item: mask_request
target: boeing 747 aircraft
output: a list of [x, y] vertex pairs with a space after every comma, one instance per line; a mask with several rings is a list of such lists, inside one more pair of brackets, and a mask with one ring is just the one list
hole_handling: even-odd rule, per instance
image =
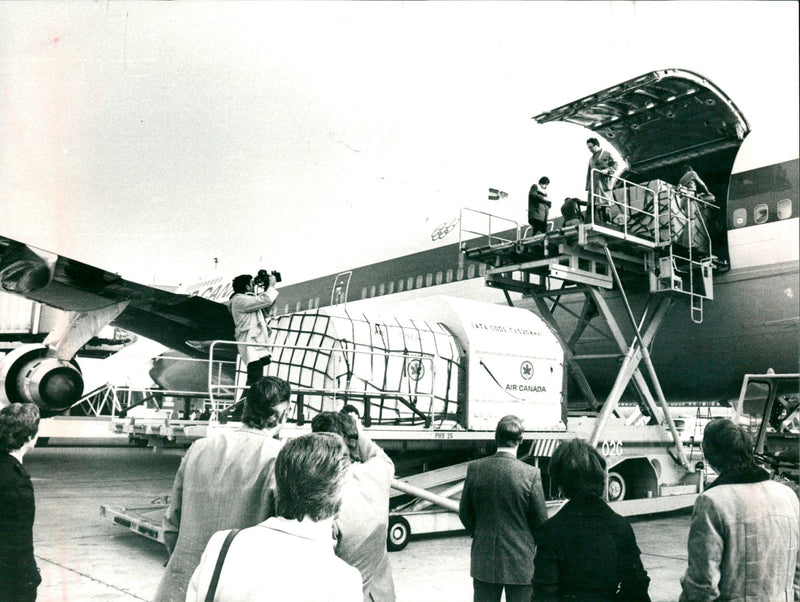
[[[714, 300], [706, 305], [700, 325], [677, 307], [670, 311], [650, 350], [668, 400], [730, 399], [736, 397], [743, 374], [767, 371], [792, 372], [798, 367], [798, 260], [799, 162], [796, 156], [777, 163], [745, 166], [737, 163], [737, 154], [751, 127], [731, 99], [706, 78], [689, 71], [674, 69], [651, 72], [534, 117], [540, 123], [563, 121], [578, 124], [600, 136], [618, 151], [628, 167], [621, 177], [639, 184], [657, 179], [676, 184], [687, 161], [702, 175], [720, 207], [710, 213], [708, 224], [714, 258]], [[174, 294], [125, 280], [118, 275], [65, 257], [53, 255], [0, 235], [0, 289], [70, 312], [69, 326], [50, 335], [44, 344], [24, 346], [5, 357], [0, 368], [0, 400], [36, 402], [46, 414], [66, 410], [79, 399], [84, 385], [74, 357], [80, 347], [108, 323], [154, 340], [174, 350], [202, 358], [202, 341], [233, 339], [233, 323], [224, 302], [229, 297], [232, 274], [203, 281]], [[390, 299], [403, 300], [423, 295], [445, 294], [507, 302], [502, 293], [484, 285], [485, 264], [467, 260], [459, 243], [452, 243], [282, 287], [275, 313], [309, 312], [328, 305], [346, 303], [354, 310]], [[611, 386], [619, 359], [612, 354], [583, 368], [594, 389], [601, 393]], [[600, 353], [609, 345], [602, 333], [586, 333], [574, 353]], [[166, 369], [161, 371], [159, 384], [170, 389], [170, 379], [187, 377]], [[536, 310], [529, 298], [518, 295], [508, 298], [516, 305]], [[560, 219], [551, 224], [555, 231], [562, 226]], [[615, 292], [609, 292], [610, 303], [615, 303]]]

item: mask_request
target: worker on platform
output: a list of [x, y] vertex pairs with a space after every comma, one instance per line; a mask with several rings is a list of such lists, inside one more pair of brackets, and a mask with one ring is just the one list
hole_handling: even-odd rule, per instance
[[547, 188], [550, 184], [550, 180], [547, 176], [543, 176], [530, 188], [528, 200], [528, 221], [532, 230], [532, 235], [547, 232], [547, 227], [548, 211], [551, 206], [551, 202], [547, 195]]
[[584, 220], [583, 213], [581, 209], [581, 205], [586, 205], [586, 202], [574, 197], [566, 197], [561, 208], [561, 212], [564, 219], [563, 227], [566, 228], [581, 224]]
[[594, 213], [594, 222], [613, 222], [615, 217], [621, 214], [619, 207], [614, 203], [611, 194], [615, 174], [618, 168], [617, 162], [610, 152], [602, 149], [597, 138], [593, 137], [587, 139], [587, 146], [591, 154], [587, 169], [586, 182], [587, 200]]
[[695, 247], [702, 246], [707, 240], [706, 234], [698, 224], [707, 219], [707, 208], [697, 200], [713, 201], [714, 197], [692, 166], [685, 164], [682, 168], [683, 174], [679, 181], [677, 188], [678, 199], [680, 200], [680, 211], [684, 214], [677, 224], [676, 233], [672, 236], [676, 242], [684, 247]]
[[699, 189], [706, 195], [713, 198], [713, 196], [706, 185], [696, 172], [690, 165], [687, 164], [682, 166], [683, 174], [680, 179], [678, 185], [682, 187], [694, 196], [696, 196]]

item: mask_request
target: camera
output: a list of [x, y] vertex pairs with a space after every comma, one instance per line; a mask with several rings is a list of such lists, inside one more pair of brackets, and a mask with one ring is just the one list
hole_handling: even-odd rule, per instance
[[253, 279], [253, 284], [262, 286], [263, 288], [267, 288], [269, 285], [269, 276], [270, 274], [275, 277], [276, 283], [281, 283], [281, 275], [279, 272], [275, 271], [268, 272], [267, 270], [261, 269]]

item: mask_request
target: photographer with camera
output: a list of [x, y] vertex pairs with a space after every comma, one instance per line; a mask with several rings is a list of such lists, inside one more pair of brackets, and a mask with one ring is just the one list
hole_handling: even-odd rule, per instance
[[[260, 270], [255, 278], [247, 274], [237, 276], [232, 283], [233, 293], [228, 303], [235, 325], [235, 335], [240, 356], [247, 366], [247, 386], [251, 385], [262, 377], [264, 366], [270, 363], [271, 349], [269, 345], [271, 333], [268, 323], [270, 311], [279, 294], [275, 286], [280, 280], [280, 274], [274, 271], [269, 273], [265, 270]], [[256, 285], [262, 290], [256, 294]]]

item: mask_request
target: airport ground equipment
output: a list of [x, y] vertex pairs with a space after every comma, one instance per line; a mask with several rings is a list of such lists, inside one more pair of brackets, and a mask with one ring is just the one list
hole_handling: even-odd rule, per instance
[[768, 373], [745, 375], [736, 408], [736, 418], [739, 424], [745, 427], [753, 438], [756, 459], [778, 479], [790, 482], [795, 490], [799, 490], [800, 478], [800, 374], [783, 374]]
[[169, 496], [162, 496], [154, 499], [147, 505], [128, 507], [101, 505], [100, 509], [101, 515], [114, 525], [129, 529], [137, 534], [161, 543], [165, 544], [164, 529], [162, 520], [169, 503]]
[[[320, 411], [338, 411], [345, 404], [354, 405], [361, 414], [365, 433], [383, 448], [395, 461], [396, 479], [391, 505], [390, 547], [400, 548], [411, 534], [462, 528], [453, 508], [457, 505], [468, 461], [494, 452], [494, 428], [501, 417], [511, 413], [522, 417], [527, 432], [520, 451], [543, 470], [546, 493], [553, 506], [559, 505], [557, 492], [552, 491], [545, 472], [552, 453], [563, 440], [578, 437], [594, 442], [609, 464], [609, 498], [616, 510], [624, 514], [652, 513], [691, 506], [700, 488], [699, 474], [688, 460], [681, 463], [680, 444], [663, 424], [635, 424], [617, 413], [587, 411], [571, 415], [568, 411], [563, 347], [556, 332], [544, 320], [526, 309], [448, 297], [433, 297], [384, 308], [378, 313], [355, 312], [340, 306], [275, 318], [275, 345], [267, 373], [288, 380], [293, 388], [290, 419], [280, 436], [289, 437], [310, 431], [309, 422]], [[156, 447], [167, 442], [187, 442], [219, 429], [236, 428], [234, 423], [221, 424], [218, 417], [224, 415], [244, 387], [244, 372], [234, 385], [216, 380], [221, 360], [214, 359], [218, 349], [237, 345], [232, 341], [217, 341], [210, 345], [210, 395], [202, 409], [210, 415], [210, 420], [180, 420], [181, 407], [138, 408], [111, 422], [114, 430]]]

